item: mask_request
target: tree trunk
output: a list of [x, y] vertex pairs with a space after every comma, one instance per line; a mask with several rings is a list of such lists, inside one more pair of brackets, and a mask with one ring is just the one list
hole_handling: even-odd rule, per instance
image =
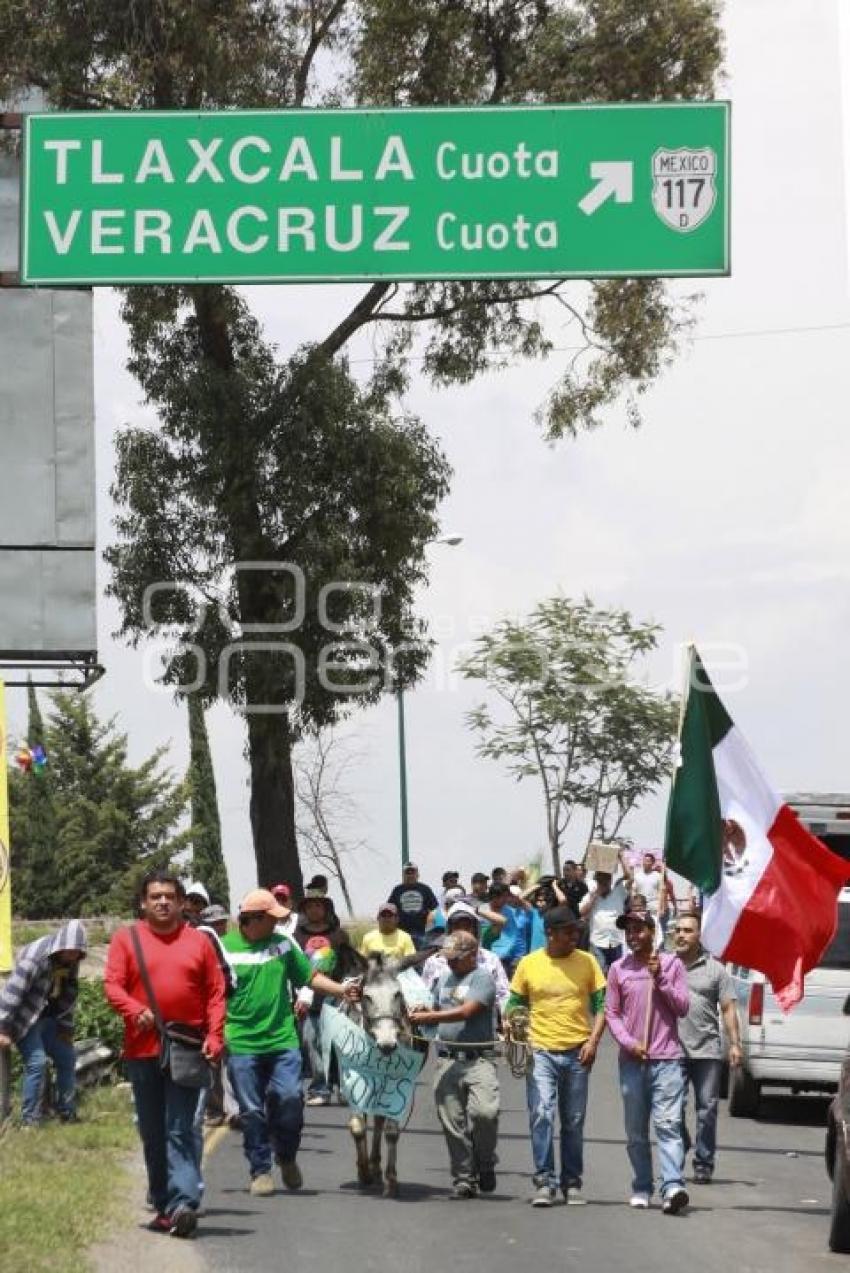
[[336, 871], [337, 877], [350, 920], [354, 918], [354, 911], [351, 897], [343, 869], [337, 854], [336, 857]]
[[561, 862], [560, 839], [556, 828], [550, 834], [550, 848], [554, 875], [559, 879], [561, 878]]
[[288, 883], [296, 897], [302, 896], [303, 879], [296, 838], [294, 788], [291, 757], [291, 741], [288, 714], [257, 714], [247, 713], [248, 746], [251, 780], [250, 814], [259, 886], [267, 888], [278, 882]]

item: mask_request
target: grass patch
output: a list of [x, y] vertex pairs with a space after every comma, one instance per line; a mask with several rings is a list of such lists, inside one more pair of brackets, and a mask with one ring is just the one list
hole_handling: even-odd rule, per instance
[[35, 1131], [8, 1128], [0, 1138], [0, 1249], [3, 1269], [42, 1273], [86, 1273], [90, 1265], [85, 1251], [127, 1217], [127, 1174], [123, 1160], [138, 1141], [132, 1121], [132, 1107], [127, 1088], [100, 1088], [82, 1096], [79, 1124], [66, 1125], [50, 1122]]

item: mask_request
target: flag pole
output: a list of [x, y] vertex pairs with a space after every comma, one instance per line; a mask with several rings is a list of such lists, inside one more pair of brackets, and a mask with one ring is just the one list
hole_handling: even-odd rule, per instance
[[654, 990], [654, 979], [650, 973], [643, 1033], [642, 1046], [644, 1051], [648, 1052], [650, 1025], [653, 1002]]
[[682, 678], [683, 682], [682, 691], [680, 698], [680, 708], [677, 732], [677, 740], [680, 744], [688, 699], [691, 687], [691, 670], [693, 662], [693, 658], [696, 648], [695, 642], [691, 639], [684, 644], [684, 669]]
[[[676, 773], [682, 763], [681, 740], [691, 683], [691, 671], [696, 645], [694, 640], [690, 639], [684, 643], [683, 649], [684, 657], [683, 661], [682, 686], [680, 697], [680, 706], [676, 738], [677, 742], [671, 779], [671, 794], [676, 777]], [[666, 861], [662, 861], [662, 886], [668, 906], [669, 902], [666, 892], [666, 884], [667, 870]], [[647, 1010], [647, 1031], [651, 1005], [651, 994]]]

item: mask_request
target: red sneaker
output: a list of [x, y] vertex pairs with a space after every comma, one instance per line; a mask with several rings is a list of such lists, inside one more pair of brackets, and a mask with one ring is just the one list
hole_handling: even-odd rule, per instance
[[157, 1213], [147, 1226], [150, 1231], [160, 1233], [169, 1234], [171, 1231], [171, 1220], [169, 1216], [162, 1213]]

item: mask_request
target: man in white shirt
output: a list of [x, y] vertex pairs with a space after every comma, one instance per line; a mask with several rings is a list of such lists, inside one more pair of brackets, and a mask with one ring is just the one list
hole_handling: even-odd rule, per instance
[[617, 927], [616, 920], [625, 910], [633, 874], [621, 851], [619, 857], [624, 876], [615, 883], [611, 873], [600, 871], [594, 873], [595, 886], [583, 899], [579, 908], [579, 916], [587, 921], [589, 930], [588, 936], [590, 950], [605, 973], [623, 953], [622, 933]]
[[[491, 975], [496, 987], [496, 1004], [499, 1010], [503, 1008], [509, 996], [509, 985], [500, 959], [495, 954], [479, 945], [476, 966]], [[478, 940], [480, 924], [479, 918], [473, 907], [464, 902], [457, 902], [450, 910], [447, 917], [447, 933], [465, 932], [470, 934]], [[420, 970], [420, 974], [426, 986], [433, 992], [440, 979], [450, 969], [446, 958], [438, 951], [427, 959]]]
[[665, 940], [668, 911], [668, 900], [666, 882], [662, 866], [654, 853], [648, 850], [643, 854], [641, 866], [635, 869], [632, 875], [631, 892], [641, 896], [643, 900], [642, 907], [651, 914], [655, 922], [654, 930], [656, 947], [660, 947]]

